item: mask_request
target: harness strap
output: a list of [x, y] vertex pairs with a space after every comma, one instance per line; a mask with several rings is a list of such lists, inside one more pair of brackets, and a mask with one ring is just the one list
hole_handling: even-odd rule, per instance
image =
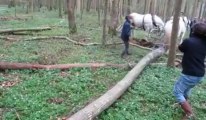
[[155, 27], [158, 27], [155, 20], [155, 15], [153, 14], [151, 14], [152, 18], [152, 22]]
[[185, 17], [182, 17], [184, 23], [187, 29], [188, 22], [187, 24], [184, 18]]
[[144, 32], [146, 30], [145, 25], [145, 20], [144, 22], [145, 14], [143, 17], [142, 25]]

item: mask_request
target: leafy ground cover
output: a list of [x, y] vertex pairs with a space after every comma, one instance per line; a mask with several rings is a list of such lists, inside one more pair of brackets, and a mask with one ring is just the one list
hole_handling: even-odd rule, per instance
[[[98, 118], [100, 120], [109, 120], [107, 119], [114, 120], [179, 120], [182, 116], [183, 113], [180, 107], [174, 107], [175, 99], [172, 92], [174, 84], [176, 80], [180, 73], [181, 70], [168, 68], [160, 66], [151, 66], [146, 68], [146, 69], [129, 89], [122, 98], [121, 98], [110, 108], [101, 114]], [[193, 108], [197, 118], [197, 120], [202, 120], [206, 119], [205, 115], [206, 109], [205, 105], [206, 101], [205, 86], [206, 80], [203, 80], [203, 83], [198, 86], [192, 91], [192, 95], [190, 99]]]
[[[78, 68], [65, 71], [61, 71], [55, 70], [51, 71], [41, 70], [37, 71], [29, 70], [14, 71], [10, 70], [0, 72], [0, 119], [7, 120], [13, 120], [17, 119], [24, 120], [53, 120], [63, 116], [71, 114], [84, 106], [88, 103], [102, 94], [117, 82], [123, 78], [127, 71], [122, 69], [114, 69], [110, 68], [100, 69], [82, 69]], [[25, 14], [25, 10], [17, 6], [17, 17], [25, 17], [25, 20], [18, 20], [12, 19], [0, 22], [0, 29], [25, 28], [52, 26], [52, 30], [35, 33], [31, 35], [18, 36], [12, 35], [8, 36], [19, 40], [7, 41], [0, 39], [0, 61], [22, 62], [46, 64], [78, 63], [97, 62], [102, 62], [119, 63], [123, 64], [129, 62], [136, 63], [149, 52], [132, 46], [130, 48], [133, 55], [121, 60], [120, 56], [123, 46], [121, 45], [114, 45], [106, 47], [96, 46], [90, 46], [84, 47], [73, 44], [65, 40], [49, 39], [50, 40], [22, 41], [25, 39], [38, 36], [67, 36], [74, 40], [86, 42], [101, 42], [102, 33], [102, 29], [99, 25], [97, 16], [94, 12], [84, 14], [82, 19], [77, 14], [77, 21], [78, 33], [74, 35], [70, 35], [67, 27], [64, 26], [68, 24], [65, 15], [64, 18], [58, 18], [58, 11], [47, 11], [35, 12], [32, 16]], [[170, 69], [163, 67], [147, 67], [143, 73], [125, 95], [118, 100], [113, 106], [101, 114], [97, 119], [108, 120], [124, 120], [128, 119], [133, 120], [153, 120], [178, 119], [181, 115], [180, 109], [173, 108], [174, 99], [172, 96], [172, 88], [176, 78], [180, 71], [176, 69]], [[205, 82], [196, 88], [191, 99], [195, 111], [200, 120], [205, 119], [204, 112], [205, 114]], [[5, 6], [0, 6], [0, 15], [6, 17], [14, 16], [14, 9], [9, 9]], [[117, 37], [112, 38], [107, 36], [108, 43], [119, 42], [121, 40]], [[140, 38], [144, 38], [144, 32], [138, 31], [134, 34]], [[159, 61], [165, 62], [166, 58], [162, 56]], [[54, 27], [56, 26], [63, 26], [63, 27]]]

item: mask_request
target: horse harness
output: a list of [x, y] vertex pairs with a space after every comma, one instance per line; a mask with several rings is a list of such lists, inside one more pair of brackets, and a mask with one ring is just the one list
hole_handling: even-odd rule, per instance
[[[156, 15], [152, 14], [151, 13], [152, 21], [153, 26], [158, 27], [155, 20], [155, 16]], [[145, 20], [144, 20], [146, 15], [144, 15], [143, 18], [142, 24], [143, 26], [142, 27], [144, 31], [146, 30], [145, 25]]]
[[184, 18], [185, 17], [182, 17], [184, 23], [185, 23], [187, 29], [189, 25], [190, 27], [190, 24], [187, 17], [186, 16], [187, 20], [187, 23]]

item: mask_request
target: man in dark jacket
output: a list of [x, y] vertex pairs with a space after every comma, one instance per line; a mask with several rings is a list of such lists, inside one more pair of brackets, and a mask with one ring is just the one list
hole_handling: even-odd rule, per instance
[[174, 91], [173, 91], [176, 98], [176, 99], [181, 106], [185, 113], [185, 115], [183, 118], [183, 120], [187, 120], [189, 118], [193, 118], [194, 116], [192, 109], [190, 105], [187, 101], [192, 88], [196, 86], [196, 85], [200, 83], [205, 73], [205, 67], [204, 62], [206, 54], [206, 24], [204, 23], [196, 23], [193, 27], [193, 31], [191, 36], [185, 40], [183, 42], [179, 47], [179, 50], [184, 53], [182, 61], [182, 67], [183, 69], [181, 74], [178, 80], [175, 84], [174, 87]]
[[122, 29], [121, 36], [122, 41], [123, 40], [125, 47], [125, 48], [122, 53], [121, 56], [122, 58], [126, 53], [126, 55], [130, 55], [129, 51], [128, 53], [129, 45], [129, 41], [131, 34], [131, 25], [130, 21], [131, 17], [130, 16], [126, 16], [125, 19], [125, 21]]

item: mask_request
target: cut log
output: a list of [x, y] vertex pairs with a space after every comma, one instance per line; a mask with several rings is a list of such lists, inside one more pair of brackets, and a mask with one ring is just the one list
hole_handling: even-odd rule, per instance
[[47, 30], [51, 30], [51, 27], [44, 27], [40, 28], [26, 28], [12, 29], [0, 30], [0, 34], [6, 34], [4, 33], [10, 34], [15, 32], [19, 32], [32, 31], [36, 32], [41, 31]]
[[44, 37], [35, 37], [27, 39], [24, 40], [26, 41], [39, 40], [52, 39], [64, 39], [69, 41], [77, 45], [85, 46], [96, 45], [100, 45], [100, 43], [86, 43], [88, 44], [84, 43], [78, 42], [67, 37], [63, 36], [52, 36], [48, 37], [50, 36], [46, 36]]
[[68, 120], [90, 120], [97, 116], [98, 115], [103, 111], [106, 109], [116, 101], [128, 88], [134, 81], [137, 77], [148, 64], [155, 59], [165, 53], [165, 50], [162, 48], [160, 48], [153, 51], [147, 55], [143, 58], [141, 60], [127, 75], [112, 88], [103, 95], [88, 105], [84, 108], [79, 111], [67, 119]]
[[48, 65], [33, 64], [25, 63], [16, 63], [4, 62], [0, 62], [0, 68], [1, 70], [12, 69], [16, 70], [19, 69], [44, 69], [48, 70], [57, 69], [64, 70], [74, 68], [96, 68], [105, 67], [122, 68], [130, 68], [134, 66], [132, 63], [132, 65], [128, 64], [120, 64], [104, 63], [80, 63], [68, 64], [64, 64]]
[[0, 39], [2, 39], [10, 41], [14, 41], [15, 39], [10, 37], [0, 36]]

